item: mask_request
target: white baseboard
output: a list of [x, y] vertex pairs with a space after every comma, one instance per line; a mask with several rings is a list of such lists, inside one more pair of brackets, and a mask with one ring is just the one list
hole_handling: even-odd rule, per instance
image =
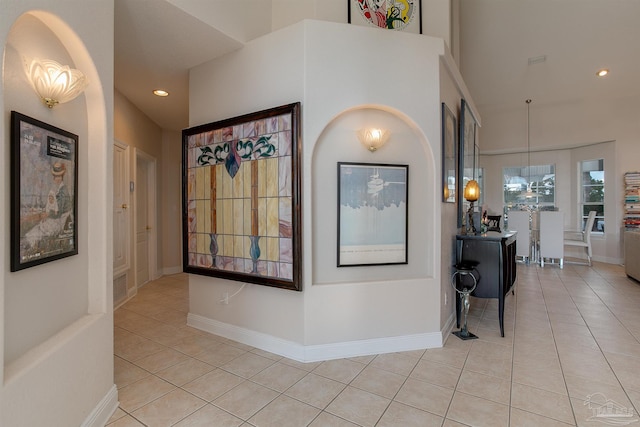
[[[254, 331], [221, 322], [198, 315], [189, 312], [186, 325], [220, 336], [304, 363], [378, 354], [443, 347], [443, 336], [449, 335], [440, 331], [436, 332], [393, 337], [389, 337], [307, 346], [259, 332]], [[454, 323], [450, 321], [448, 326], [451, 330]]]
[[456, 315], [455, 311], [451, 313], [448, 319], [443, 328], [443, 341], [442, 346], [443, 344], [443, 347], [447, 340], [451, 335], [455, 326], [456, 322]]
[[182, 266], [176, 266], [172, 267], [166, 267], [162, 269], [162, 275], [171, 275], [180, 273], [183, 271]]
[[119, 405], [117, 388], [115, 384], [114, 384], [103, 398], [81, 425], [81, 427], [101, 427], [105, 426], [118, 407]]

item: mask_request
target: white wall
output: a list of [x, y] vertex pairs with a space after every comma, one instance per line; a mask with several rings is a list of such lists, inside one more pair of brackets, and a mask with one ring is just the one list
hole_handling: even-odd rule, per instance
[[[226, 306], [218, 302], [223, 292], [234, 292], [242, 283], [194, 275], [190, 275], [190, 319], [199, 326], [240, 339], [270, 339], [284, 343], [280, 350], [291, 351], [288, 356], [305, 360], [342, 355], [337, 348], [342, 344], [353, 353], [395, 351], [441, 345], [440, 190], [440, 114], [439, 59], [444, 50], [442, 39], [319, 21], [304, 21], [248, 43], [243, 49], [192, 70], [190, 84], [190, 125], [197, 125], [298, 101], [302, 101], [303, 185], [303, 260], [304, 288], [302, 293], [249, 284]], [[404, 266], [337, 269], [335, 250], [336, 164], [337, 160], [409, 164], [409, 230], [409, 264]], [[392, 136], [387, 145], [373, 155], [362, 148], [355, 137], [355, 131], [369, 120], [385, 122], [392, 130]], [[382, 61], [377, 52], [392, 52], [403, 60], [403, 69], [410, 70], [399, 79], [388, 78], [398, 71], [395, 61]], [[376, 45], [376, 51], [363, 51], [361, 46]], [[210, 99], [222, 99], [226, 102], [210, 103]]]
[[[113, 381], [113, 332], [111, 274], [112, 247], [110, 203], [112, 191], [110, 176], [112, 156], [113, 64], [113, 2], [107, 0], [94, 2], [39, 0], [3, 0], [0, 18], [0, 42], [4, 57], [2, 73], [3, 95], [0, 99], [0, 108], [3, 112], [0, 129], [4, 141], [0, 156], [0, 196], [4, 201], [0, 216], [2, 225], [0, 252], [0, 350], [2, 373], [0, 377], [0, 424], [8, 426], [59, 426], [103, 424], [117, 404], [117, 395]], [[15, 110], [79, 135], [78, 158], [78, 255], [13, 273], [9, 272], [9, 259], [10, 113]], [[78, 99], [50, 110], [43, 106], [27, 83], [22, 67], [21, 54], [49, 57], [85, 71], [91, 84]]]

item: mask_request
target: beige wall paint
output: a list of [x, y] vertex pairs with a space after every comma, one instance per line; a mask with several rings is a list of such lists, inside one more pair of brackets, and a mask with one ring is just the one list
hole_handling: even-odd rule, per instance
[[[104, 424], [117, 404], [117, 392], [113, 383], [113, 331], [111, 273], [112, 248], [110, 196], [112, 192], [111, 173], [113, 129], [113, 1], [96, 0], [89, 3], [79, 0], [3, 0], [0, 18], [0, 44], [3, 48], [4, 61], [1, 73], [3, 92], [0, 98], [0, 108], [3, 112], [0, 128], [4, 143], [0, 155], [0, 198], [9, 201], [10, 170], [9, 149], [9, 111], [14, 110], [79, 134], [78, 232], [79, 254], [74, 256], [14, 273], [9, 272], [9, 202], [0, 212], [0, 223], [5, 224], [0, 232], [0, 275], [0, 367], [0, 424], [8, 426], [59, 426]], [[20, 53], [45, 54], [80, 69], [88, 75], [91, 84], [78, 99], [49, 110], [42, 105], [28, 86], [18, 57]], [[22, 21], [26, 11], [43, 23], [44, 28], [29, 17]]]
[[[158, 208], [156, 224], [162, 224], [163, 212], [162, 208], [164, 197], [162, 186], [163, 133], [160, 127], [156, 124], [119, 92], [115, 90], [114, 97], [114, 134], [116, 139], [132, 148], [129, 152], [131, 157], [129, 163], [131, 168], [130, 173], [131, 180], [135, 183], [136, 150], [155, 158], [157, 166], [156, 177], [156, 184], [157, 204]], [[135, 292], [135, 275], [133, 274], [136, 270], [135, 253], [135, 219], [131, 213], [130, 224], [130, 241], [131, 267], [127, 276], [127, 287], [130, 295]], [[158, 235], [157, 264], [161, 272], [163, 252], [163, 234], [161, 229]], [[132, 194], [131, 200], [132, 204], [135, 199]]]
[[[190, 277], [191, 313], [218, 322], [306, 346], [317, 346], [368, 339], [383, 339], [406, 335], [439, 334], [441, 325], [440, 212], [440, 115], [439, 58], [445, 50], [441, 39], [394, 33], [377, 41], [380, 49], [403, 45], [397, 53], [408, 61], [411, 71], [397, 86], [384, 84], [395, 65], [361, 53], [359, 49], [376, 29], [316, 21], [304, 21], [250, 42], [241, 50], [196, 68], [191, 72], [190, 123], [195, 125], [296, 101], [302, 101], [303, 133], [303, 239], [304, 291], [299, 293], [249, 284], [227, 306], [218, 303], [222, 292], [234, 293], [242, 283], [194, 275]], [[335, 229], [331, 227], [336, 198], [335, 187], [321, 185], [335, 178], [335, 159], [412, 164], [409, 174], [410, 263], [406, 268], [388, 269], [381, 267], [339, 270], [335, 266]], [[376, 117], [387, 121], [396, 133], [391, 144], [372, 156], [357, 143], [355, 133], [359, 118], [357, 111], [368, 106], [381, 111]], [[248, 81], [238, 70], [256, 69]], [[251, 96], [233, 96], [238, 86]], [[424, 55], [402, 55], [405, 49], [409, 52], [422, 51]], [[224, 103], [208, 102], [216, 98], [226, 99]]]

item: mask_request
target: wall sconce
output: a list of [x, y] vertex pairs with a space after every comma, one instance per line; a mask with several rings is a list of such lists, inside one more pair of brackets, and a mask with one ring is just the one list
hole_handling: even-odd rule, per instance
[[62, 65], [53, 60], [45, 59], [34, 59], [24, 58], [25, 70], [30, 83], [44, 104], [51, 108], [60, 103], [64, 103], [72, 100], [82, 93], [88, 84], [88, 80], [82, 72], [76, 69], [73, 69], [66, 65]]
[[468, 217], [467, 230], [471, 232], [472, 234], [476, 234], [476, 229], [474, 223], [473, 217], [474, 211], [474, 202], [478, 200], [480, 192], [478, 182], [474, 180], [470, 180], [467, 184], [464, 190], [464, 198], [471, 203], [467, 213]]
[[383, 146], [387, 141], [390, 135], [390, 131], [389, 130], [374, 128], [368, 129], [361, 129], [358, 133], [358, 138], [363, 145], [370, 151], [373, 152]]

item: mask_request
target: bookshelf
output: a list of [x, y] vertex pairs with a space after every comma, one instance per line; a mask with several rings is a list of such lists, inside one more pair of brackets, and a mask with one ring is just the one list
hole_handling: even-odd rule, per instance
[[636, 231], [640, 231], [640, 172], [628, 172], [624, 174], [625, 186], [624, 222], [625, 230]]

